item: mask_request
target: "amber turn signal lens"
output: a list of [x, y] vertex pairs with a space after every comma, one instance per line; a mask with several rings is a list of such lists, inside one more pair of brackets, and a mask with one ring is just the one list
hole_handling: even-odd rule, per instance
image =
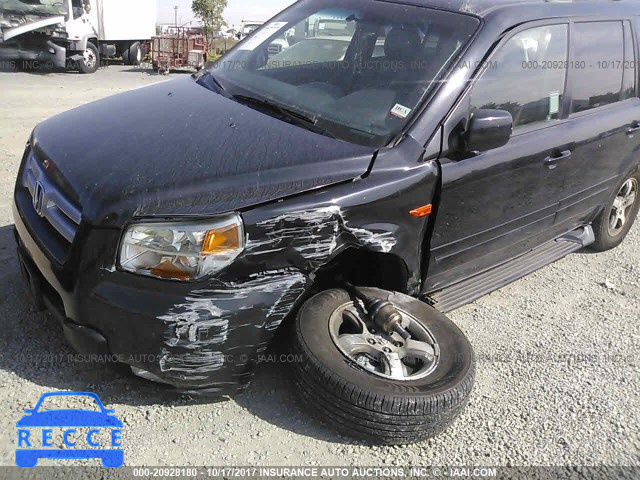
[[240, 228], [236, 225], [231, 225], [231, 226], [210, 230], [207, 232], [202, 245], [201, 253], [204, 255], [217, 254], [229, 250], [239, 249], [241, 244], [240, 233]]
[[192, 278], [190, 274], [187, 273], [169, 261], [163, 261], [161, 264], [151, 270], [152, 274], [160, 278], [168, 279], [183, 280], [188, 280]]
[[432, 204], [428, 204], [428, 205], [423, 206], [410, 211], [409, 213], [413, 216], [416, 217], [424, 217], [430, 215], [432, 212]]

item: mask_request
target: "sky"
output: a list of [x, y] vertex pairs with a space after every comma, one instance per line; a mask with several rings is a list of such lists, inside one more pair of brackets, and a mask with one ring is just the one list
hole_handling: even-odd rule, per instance
[[[238, 28], [243, 19], [250, 20], [267, 20], [280, 11], [293, 3], [295, 0], [228, 0], [228, 6], [225, 12], [225, 19], [230, 26], [234, 25]], [[191, 0], [158, 0], [159, 12], [159, 23], [174, 23], [174, 6], [178, 6], [178, 21], [181, 26], [195, 18], [191, 10]]]

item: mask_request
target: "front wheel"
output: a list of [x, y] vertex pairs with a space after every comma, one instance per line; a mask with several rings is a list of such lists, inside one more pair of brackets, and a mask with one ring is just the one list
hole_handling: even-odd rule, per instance
[[460, 329], [442, 314], [419, 300], [402, 294], [362, 288], [365, 295], [391, 302], [401, 315], [411, 338], [406, 340], [396, 333], [388, 335], [371, 324], [361, 302], [340, 289], [327, 290], [313, 297], [303, 305], [296, 319], [292, 345], [297, 358], [294, 375], [297, 388], [305, 405], [342, 434], [376, 444], [407, 444], [431, 437], [445, 429], [461, 412], [467, 403], [474, 382], [475, 360], [471, 345]]
[[593, 224], [596, 240], [591, 248], [597, 251], [606, 251], [614, 248], [620, 245], [629, 232], [637, 216], [640, 209], [640, 199], [639, 195], [640, 185], [640, 168], [635, 173], [628, 175], [618, 187], [609, 199], [604, 211], [597, 220]]
[[96, 72], [99, 66], [100, 62], [100, 58], [98, 49], [92, 42], [87, 42], [86, 48], [83, 54], [83, 58], [78, 64], [79, 69], [81, 74], [92, 74]]

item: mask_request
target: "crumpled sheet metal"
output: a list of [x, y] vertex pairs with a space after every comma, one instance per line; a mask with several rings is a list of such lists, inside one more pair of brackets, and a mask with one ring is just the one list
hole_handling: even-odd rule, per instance
[[[192, 292], [183, 303], [172, 306], [165, 314], [157, 318], [166, 324], [165, 346], [160, 358], [161, 372], [193, 380], [204, 380], [214, 372], [239, 361], [249, 362], [256, 354], [265, 350], [272, 335], [304, 293], [310, 281], [309, 274], [329, 260], [339, 246], [347, 244], [359, 245], [376, 251], [390, 252], [396, 242], [390, 232], [378, 233], [350, 226], [338, 205], [305, 211], [294, 211], [259, 222], [252, 230], [253, 234], [259, 233], [259, 239], [248, 239], [245, 255], [260, 263], [260, 258], [280, 256], [292, 259], [289, 266], [251, 275], [243, 282], [231, 282], [222, 288], [204, 289]], [[234, 350], [253, 351], [243, 359], [228, 353]]]

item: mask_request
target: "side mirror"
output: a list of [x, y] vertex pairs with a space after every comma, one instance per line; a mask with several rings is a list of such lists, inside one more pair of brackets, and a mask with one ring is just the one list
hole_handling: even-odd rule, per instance
[[513, 118], [511, 114], [505, 110], [479, 109], [473, 113], [466, 130], [463, 134], [463, 141], [466, 151], [487, 151], [502, 147], [508, 143], [511, 137], [513, 129]]

